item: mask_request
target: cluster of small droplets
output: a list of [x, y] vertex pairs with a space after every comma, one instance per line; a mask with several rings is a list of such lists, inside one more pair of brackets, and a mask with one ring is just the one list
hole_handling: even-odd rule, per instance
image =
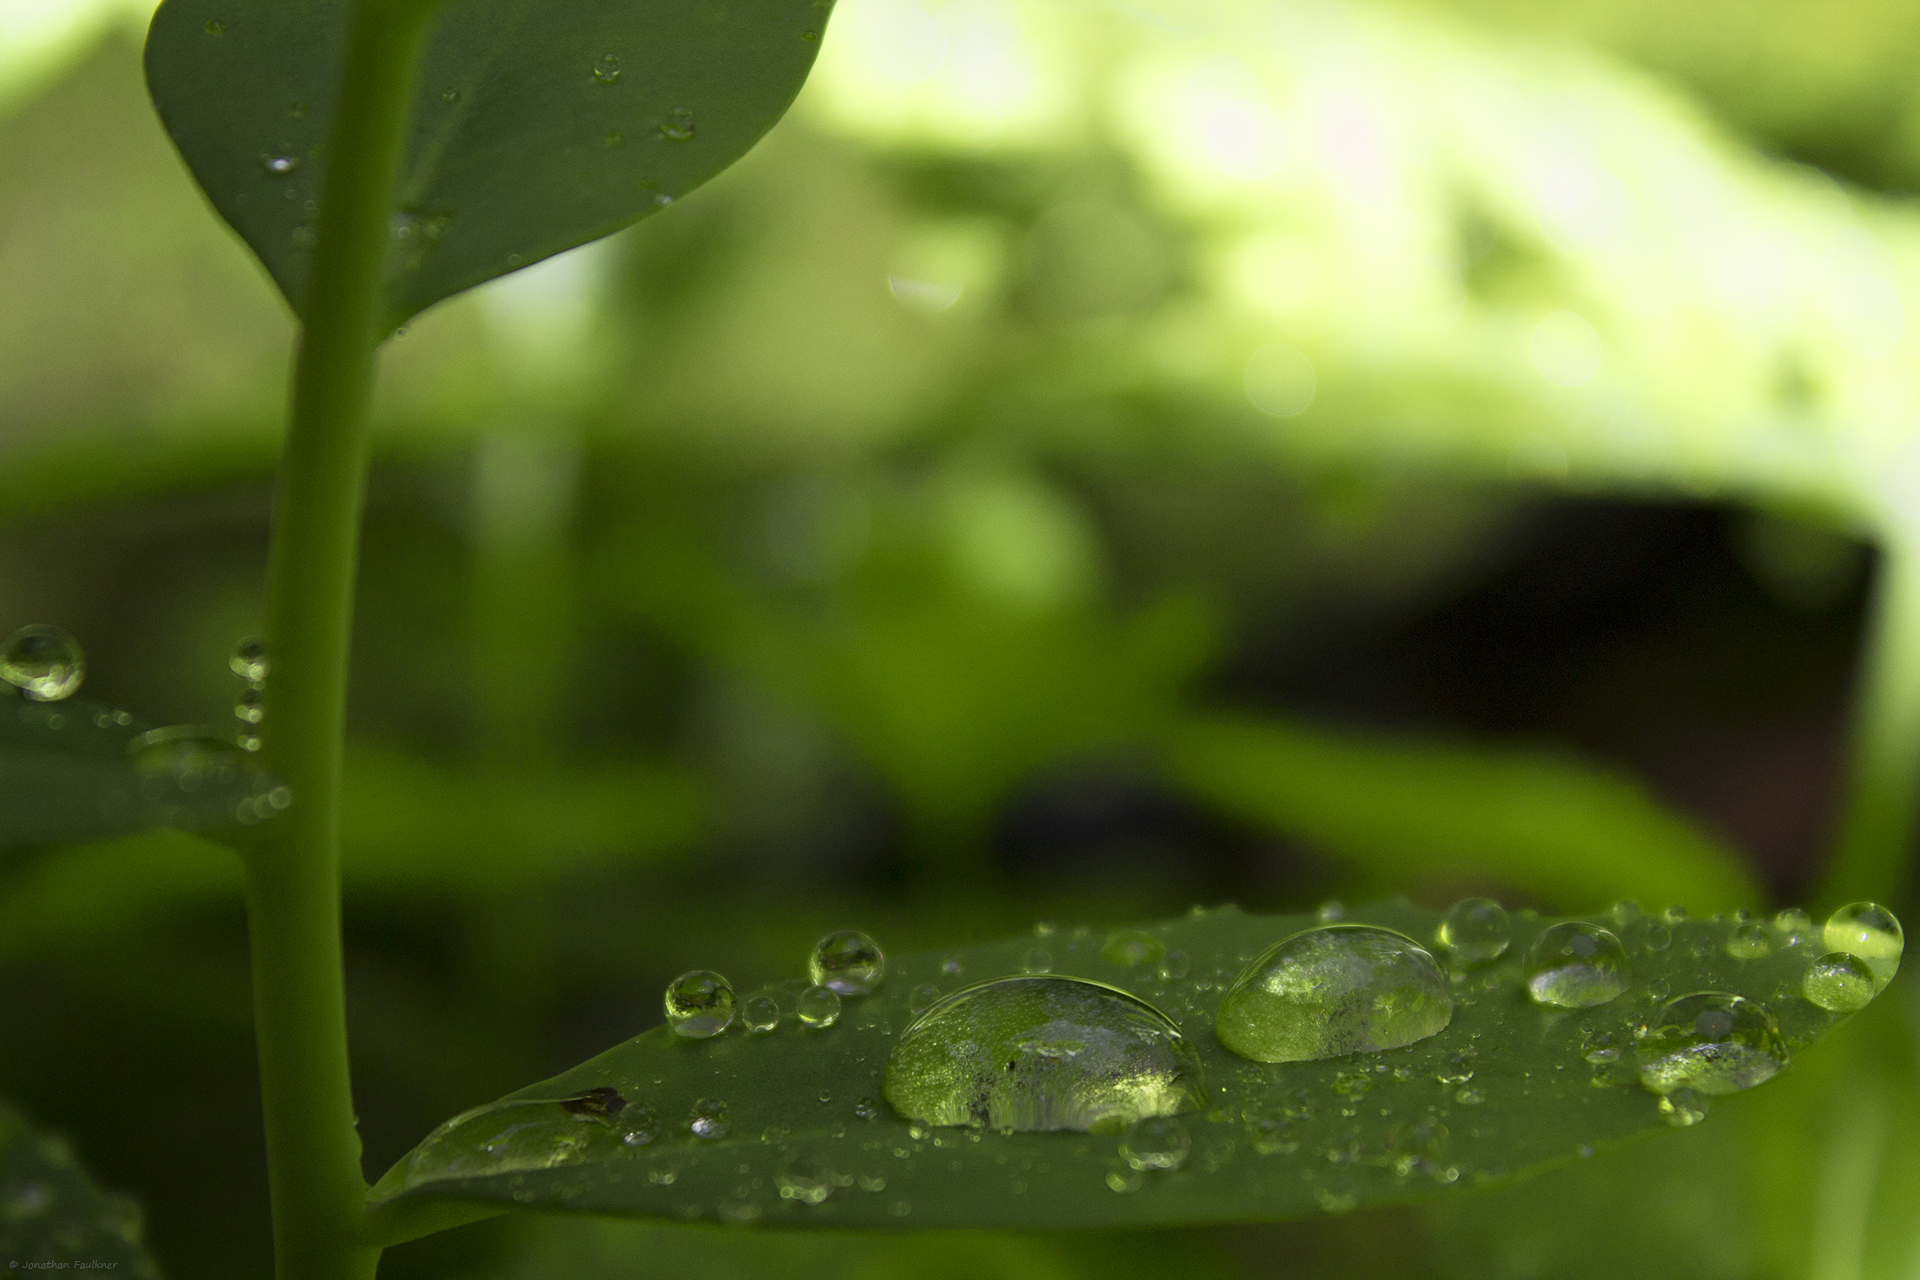
[[264, 641], [258, 637], [245, 637], [237, 643], [228, 660], [229, 667], [245, 684], [234, 705], [233, 714], [245, 727], [237, 737], [238, 745], [250, 752], [259, 751], [263, 742], [257, 730], [264, 717], [264, 686], [270, 668]]
[[733, 988], [725, 977], [710, 970], [695, 970], [681, 975], [667, 986], [663, 1000], [667, 1026], [673, 1035], [686, 1039], [707, 1039], [721, 1034], [737, 1022], [751, 1035], [764, 1035], [776, 1030], [784, 1015], [791, 1013], [803, 1028], [821, 1031], [834, 1025], [842, 1015], [842, 997], [859, 997], [871, 993], [884, 977], [886, 957], [871, 937], [853, 929], [826, 934], [813, 948], [808, 959], [809, 979], [763, 989], [738, 1002]]
[[65, 631], [49, 625], [35, 624], [20, 628], [11, 634], [0, 648], [0, 677], [30, 700], [44, 702], [60, 701], [69, 697], [79, 689], [85, 674], [84, 656], [78, 642]]

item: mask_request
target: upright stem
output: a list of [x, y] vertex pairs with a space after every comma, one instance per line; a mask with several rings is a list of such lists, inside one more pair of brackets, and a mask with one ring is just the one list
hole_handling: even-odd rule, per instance
[[1847, 802], [1838, 847], [1817, 895], [1825, 906], [1867, 897], [1901, 907], [1911, 888], [1908, 863], [1920, 786], [1920, 539], [1897, 530], [1887, 537], [1878, 570], [1865, 648], [1856, 685]]
[[295, 803], [248, 858], [247, 896], [253, 956], [256, 1023], [279, 1280], [370, 1280], [380, 1253], [360, 1241], [365, 1190], [349, 1075], [342, 959], [337, 807], [350, 629], [375, 351], [381, 339], [381, 284], [415, 62], [431, 6], [421, 0], [355, 0], [350, 17], [292, 399], [291, 419], [274, 518], [267, 633], [271, 673], [266, 692], [267, 763], [291, 785]]

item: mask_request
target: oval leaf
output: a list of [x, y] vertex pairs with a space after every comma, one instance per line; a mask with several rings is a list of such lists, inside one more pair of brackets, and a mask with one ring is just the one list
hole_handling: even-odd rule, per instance
[[[1399, 1048], [1282, 1065], [1253, 1062], [1223, 1049], [1212, 1028], [1223, 990], [1254, 955], [1319, 922], [1308, 916], [1247, 916], [1231, 906], [1113, 935], [1080, 929], [895, 960], [875, 994], [848, 999], [839, 1022], [824, 1031], [800, 1026], [788, 993], [779, 1025], [760, 1035], [735, 1027], [709, 1040], [685, 1040], [657, 1027], [569, 1072], [450, 1122], [391, 1170], [373, 1192], [389, 1231], [402, 1239], [407, 1218], [449, 1213], [452, 1201], [615, 1214], [816, 1224], [1027, 1227], [1170, 1224], [1269, 1219], [1406, 1200], [1519, 1175], [1669, 1128], [1671, 1110], [1636, 1083], [1633, 1032], [1670, 997], [1701, 990], [1741, 994], [1771, 1010], [1789, 1052], [1799, 1052], [1840, 1019], [1797, 994], [1806, 965], [1823, 949], [1816, 929], [1764, 926], [1769, 954], [1759, 955], [1750, 928], [1730, 955], [1734, 923], [1654, 920], [1627, 909], [1593, 921], [1619, 932], [1633, 971], [1625, 993], [1589, 1009], [1538, 1007], [1525, 994], [1521, 957], [1552, 920], [1516, 914], [1507, 953], [1491, 963], [1466, 965], [1434, 946], [1447, 969], [1455, 1008], [1443, 1031]], [[1180, 1118], [1191, 1152], [1171, 1170], [1127, 1154], [1128, 1134], [986, 1131], [911, 1125], [880, 1099], [889, 1055], [930, 995], [1041, 965], [1134, 992], [1177, 1022], [1204, 1070], [1203, 1104]], [[1346, 913], [1343, 921], [1390, 928], [1430, 945], [1441, 917], [1396, 902]]]
[[[784, 115], [813, 64], [831, 0], [742, 0], [726, 4], [667, 3], [660, 0], [451, 0], [436, 19], [420, 65], [386, 278], [386, 320], [393, 326], [435, 302], [509, 271], [611, 232], [668, 204], [737, 160]], [[336, 96], [347, 0], [165, 0], [152, 23], [145, 54], [149, 87], [163, 123], [214, 207], [257, 254], [296, 311], [301, 312]]]

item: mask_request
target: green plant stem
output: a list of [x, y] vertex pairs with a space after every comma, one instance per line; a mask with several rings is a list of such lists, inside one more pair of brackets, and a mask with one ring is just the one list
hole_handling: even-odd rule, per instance
[[382, 334], [381, 282], [415, 64], [431, 6], [423, 0], [358, 0], [351, 12], [292, 399], [291, 418], [274, 517], [267, 634], [271, 673], [266, 692], [267, 763], [293, 788], [294, 803], [247, 858], [256, 1024], [279, 1280], [370, 1280], [380, 1252], [361, 1238], [365, 1188], [350, 1085], [342, 957], [337, 807], [350, 631], [375, 353]]
[[1824, 907], [1865, 897], [1903, 906], [1911, 889], [1908, 864], [1920, 782], [1920, 539], [1897, 532], [1888, 535], [1878, 569], [1866, 642], [1856, 686], [1847, 800], [1838, 846], [1816, 897]]

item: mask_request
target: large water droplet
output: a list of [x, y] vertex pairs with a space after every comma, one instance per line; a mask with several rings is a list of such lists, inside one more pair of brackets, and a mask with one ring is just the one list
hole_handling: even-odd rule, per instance
[[1220, 1006], [1215, 1029], [1222, 1044], [1241, 1056], [1264, 1062], [1302, 1061], [1400, 1047], [1434, 1035], [1449, 1025], [1453, 1003], [1446, 978], [1432, 956], [1406, 936], [1384, 929], [1359, 925], [1335, 925], [1299, 933], [1268, 949], [1241, 972]]
[[813, 982], [843, 996], [862, 996], [870, 993], [884, 979], [885, 955], [871, 937], [858, 930], [841, 930], [826, 935], [813, 948], [808, 961], [809, 974]]
[[256, 684], [265, 680], [269, 673], [270, 667], [264, 639], [251, 635], [238, 641], [228, 659], [230, 669], [237, 675], [248, 682]]
[[1486, 898], [1469, 898], [1456, 903], [1446, 914], [1437, 932], [1437, 941], [1471, 964], [1490, 961], [1504, 954], [1510, 944], [1510, 919], [1505, 909], [1498, 903]]
[[1819, 1007], [1835, 1012], [1854, 1012], [1869, 1005], [1880, 987], [1867, 961], [1846, 952], [1831, 952], [1812, 961], [1802, 979], [1801, 990], [1806, 999]]
[[668, 1025], [677, 1036], [701, 1040], [717, 1035], [726, 1030], [734, 1018], [735, 1000], [733, 988], [722, 975], [711, 971], [695, 970], [683, 974], [668, 985], [664, 995], [665, 1014]]
[[931, 1008], [903, 1032], [884, 1073], [884, 1097], [905, 1117], [938, 1125], [980, 1125], [1016, 1131], [1074, 1130], [1107, 1132], [1123, 1129], [1151, 1117], [1177, 1114], [1199, 1106], [1202, 1070], [1197, 1053], [1167, 1016], [1132, 995], [1103, 984], [1067, 977], [1029, 976], [1002, 979], [957, 991]]
[[1787, 1049], [1775, 1021], [1763, 1006], [1737, 995], [1707, 992], [1679, 996], [1666, 1004], [1640, 1044], [1640, 1083], [1653, 1092], [1667, 1095], [1683, 1087], [1708, 1096], [1738, 1092], [1766, 1081], [1787, 1064]]
[[0, 648], [0, 678], [21, 690], [28, 698], [39, 701], [57, 701], [68, 697], [80, 688], [85, 672], [84, 656], [75, 638], [59, 628], [41, 624], [34, 624], [15, 630]]
[[674, 142], [685, 142], [693, 140], [696, 134], [696, 127], [693, 109], [683, 106], [677, 106], [670, 109], [659, 125], [659, 135], [662, 140]]
[[1185, 1124], [1174, 1118], [1162, 1116], [1144, 1120], [1126, 1132], [1119, 1145], [1119, 1154], [1132, 1169], [1166, 1171], [1178, 1169], [1185, 1163], [1191, 1153], [1192, 1141]]
[[461, 1114], [439, 1126], [410, 1156], [403, 1179], [407, 1189], [436, 1181], [551, 1168], [584, 1160], [595, 1141], [604, 1140], [599, 1124], [582, 1124], [555, 1100], [518, 1100], [493, 1103]]
[[1611, 1001], [1627, 989], [1631, 981], [1631, 968], [1620, 940], [1609, 931], [1584, 922], [1570, 921], [1546, 929], [1528, 949], [1525, 965], [1529, 995], [1538, 1003], [1575, 1008], [1593, 1007]]
[[832, 1026], [840, 1017], [842, 1006], [840, 996], [829, 987], [814, 985], [806, 988], [797, 997], [798, 1017], [805, 1026], [814, 1029], [824, 1029]]
[[1879, 985], [1884, 987], [1897, 973], [1904, 945], [1902, 926], [1892, 912], [1875, 903], [1862, 901], [1840, 907], [1828, 918], [1823, 931], [1823, 942], [1828, 951], [1849, 953], [1864, 960], [1872, 970]]

